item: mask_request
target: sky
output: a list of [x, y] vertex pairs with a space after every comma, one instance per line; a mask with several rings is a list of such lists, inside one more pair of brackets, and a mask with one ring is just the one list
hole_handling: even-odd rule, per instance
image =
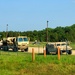
[[42, 30], [46, 28], [47, 26], [47, 21], [49, 21], [48, 23], [48, 27], [51, 28], [55, 28], [59, 26], [63, 27], [67, 26], [71, 26], [71, 25], [75, 24], [75, 0], [0, 0], [0, 31], [6, 31], [7, 25], [8, 23], [8, 31], [29, 31], [38, 30]]

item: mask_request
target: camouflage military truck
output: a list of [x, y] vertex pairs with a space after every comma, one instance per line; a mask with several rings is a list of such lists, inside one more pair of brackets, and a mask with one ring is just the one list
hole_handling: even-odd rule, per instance
[[2, 44], [3, 46], [2, 40], [0, 40], [0, 51], [2, 48]]
[[56, 53], [57, 55], [58, 51], [57, 49], [58, 49], [59, 46], [60, 50], [60, 54], [64, 53], [65, 52], [68, 54], [72, 54], [72, 49], [69, 45], [69, 43], [65, 42], [52, 42], [54, 43], [50, 43], [46, 44], [46, 53], [48, 54], [52, 53]]
[[17, 46], [14, 44], [15, 40], [13, 40], [17, 38], [15, 37], [6, 37], [8, 38], [3, 38], [3, 39], [2, 43], [3, 41], [2, 49], [5, 51], [14, 50], [12, 51], [17, 51]]
[[9, 51], [8, 50], [18, 51], [19, 48], [21, 51], [28, 51], [28, 48], [29, 40], [27, 36], [19, 36], [17, 37], [8, 37], [5, 39], [3, 39], [3, 50]]

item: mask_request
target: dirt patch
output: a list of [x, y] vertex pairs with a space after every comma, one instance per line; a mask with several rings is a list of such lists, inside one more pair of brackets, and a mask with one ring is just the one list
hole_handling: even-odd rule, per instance
[[32, 48], [33, 48], [35, 53], [43, 53], [44, 48], [42, 47], [29, 47], [28, 52], [31, 53], [32, 53]]
[[75, 50], [72, 50], [72, 55], [75, 55]]

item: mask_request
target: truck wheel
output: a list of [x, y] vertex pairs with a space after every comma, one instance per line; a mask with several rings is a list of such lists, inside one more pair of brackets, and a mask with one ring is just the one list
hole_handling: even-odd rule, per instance
[[13, 51], [15, 52], [18, 51], [17, 47], [14, 47]]
[[26, 48], [25, 50], [27, 53], [28, 49], [28, 48]]
[[4, 46], [3, 49], [4, 51], [8, 51], [8, 47], [6, 46]]
[[70, 50], [69, 49], [68, 54], [72, 54], [72, 50]]
[[46, 46], [46, 54], [50, 54], [50, 52]]

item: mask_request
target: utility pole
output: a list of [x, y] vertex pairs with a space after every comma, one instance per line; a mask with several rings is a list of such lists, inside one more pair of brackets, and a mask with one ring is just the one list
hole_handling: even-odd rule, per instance
[[47, 44], [48, 42], [48, 22], [50, 21], [47, 21]]
[[7, 39], [8, 31], [8, 23], [6, 26], [6, 37]]

